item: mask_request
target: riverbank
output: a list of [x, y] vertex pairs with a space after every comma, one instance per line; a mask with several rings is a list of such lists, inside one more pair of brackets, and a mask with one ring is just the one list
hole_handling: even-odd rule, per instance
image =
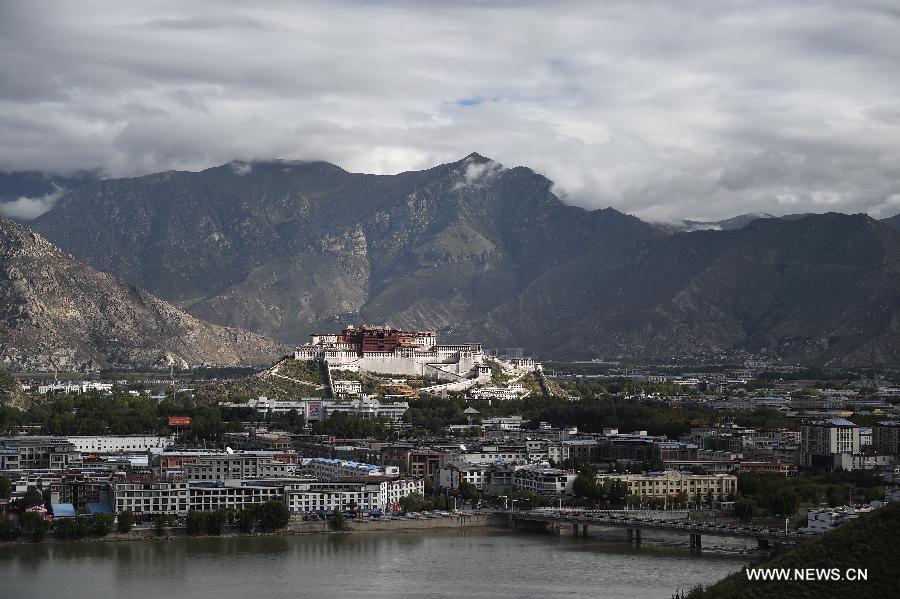
[[126, 533], [114, 531], [104, 536], [90, 536], [76, 540], [49, 535], [41, 541], [34, 541], [26, 537], [20, 538], [13, 541], [0, 542], [0, 546], [21, 544], [105, 542], [124, 541], [219, 537], [253, 537], [316, 534], [361, 534], [379, 532], [409, 532], [487, 527], [494, 526], [489, 515], [483, 513], [430, 519], [390, 519], [346, 520], [341, 530], [334, 530], [329, 520], [318, 520], [306, 521], [292, 519], [284, 529], [269, 533], [258, 532], [244, 533], [228, 528], [220, 535], [188, 534], [185, 527], [165, 527], [161, 535], [154, 527], [137, 527]]

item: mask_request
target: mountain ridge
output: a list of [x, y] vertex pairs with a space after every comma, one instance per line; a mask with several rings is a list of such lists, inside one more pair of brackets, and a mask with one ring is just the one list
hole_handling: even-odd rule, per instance
[[[900, 304], [895, 277], [897, 240], [886, 223], [848, 215], [799, 215], [789, 218], [752, 218], [721, 231], [667, 232], [611, 208], [590, 211], [566, 204], [552, 192], [553, 182], [526, 167], [509, 167], [475, 153], [455, 162], [393, 175], [358, 174], [322, 161], [231, 162], [196, 173], [169, 172], [138, 179], [109, 180], [78, 187], [32, 225], [82, 261], [153, 292], [202, 319], [255, 331], [296, 345], [316, 330], [334, 330], [352, 322], [375, 322], [410, 328], [437, 328], [447, 340], [481, 340], [500, 347], [520, 346], [544, 355], [666, 358], [676, 354], [765, 353], [787, 359], [889, 361], [897, 359], [896, 317], [891, 307]], [[883, 253], [883, 262], [873, 263], [862, 247]], [[788, 314], [790, 301], [813, 315]], [[841, 326], [837, 314], [851, 314], [854, 326]], [[844, 247], [849, 263], [831, 250]], [[809, 311], [802, 302], [822, 307]]]

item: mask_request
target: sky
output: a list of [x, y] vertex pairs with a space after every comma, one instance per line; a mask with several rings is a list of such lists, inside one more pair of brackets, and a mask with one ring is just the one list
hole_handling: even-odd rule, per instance
[[[426, 168], [477, 152], [508, 166], [527, 166], [555, 181], [554, 191], [567, 202], [591, 209], [612, 206], [650, 221], [712, 220], [749, 212], [788, 213], [839, 211], [885, 217], [900, 212], [900, 4], [896, 0], [780, 1], [683, 0], [666, 2], [336, 2], [120, 2], [4, 0], [0, 12], [0, 172], [35, 170], [58, 174], [95, 169], [112, 178], [172, 169], [197, 170], [235, 160], [324, 159], [356, 172], [389, 173]], [[19, 209], [49, 209], [58, 193], [20, 200]]]

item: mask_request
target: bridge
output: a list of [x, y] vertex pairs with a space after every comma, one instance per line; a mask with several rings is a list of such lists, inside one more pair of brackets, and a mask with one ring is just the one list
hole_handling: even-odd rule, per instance
[[574, 536], [580, 533], [585, 537], [590, 526], [609, 528], [622, 528], [626, 530], [628, 541], [640, 545], [642, 530], [681, 532], [690, 534], [690, 548], [701, 550], [703, 536], [747, 538], [756, 539], [759, 548], [768, 548], [772, 542], [785, 543], [795, 543], [811, 538], [811, 534], [729, 524], [694, 523], [683, 520], [672, 520], [644, 517], [626, 512], [596, 511], [539, 510], [510, 510], [494, 512], [499, 516], [505, 516], [508, 524], [514, 527], [531, 524], [550, 525], [559, 531], [570, 525]]

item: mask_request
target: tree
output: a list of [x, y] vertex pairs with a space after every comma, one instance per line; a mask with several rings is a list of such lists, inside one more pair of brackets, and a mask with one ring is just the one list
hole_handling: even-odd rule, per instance
[[225, 509], [219, 509], [206, 514], [205, 523], [205, 529], [208, 534], [219, 536], [224, 532], [224, 528], [227, 515]]
[[81, 539], [87, 536], [91, 529], [90, 523], [86, 517], [77, 517], [73, 519], [73, 528], [72, 526], [73, 535], [76, 540]]
[[31, 534], [34, 541], [40, 541], [44, 539], [49, 529], [49, 522], [45, 520], [44, 515], [38, 512], [24, 512], [19, 519], [19, 523], [21, 530], [27, 534]]
[[134, 524], [134, 517], [133, 513], [129, 510], [124, 510], [118, 514], [117, 521], [117, 525], [118, 531], [122, 533], [126, 533], [130, 531]]
[[0, 499], [10, 499], [12, 490], [12, 486], [11, 482], [9, 478], [5, 476], [0, 476]]
[[618, 480], [608, 480], [604, 482], [602, 494], [609, 503], [616, 505], [625, 505], [629, 494], [628, 484], [626, 482]]
[[596, 480], [596, 476], [592, 478], [583, 473], [579, 473], [576, 477], [573, 483], [573, 493], [577, 496], [593, 500], [598, 499], [600, 494]]
[[0, 518], [0, 541], [13, 541], [18, 535], [18, 528], [15, 523], [9, 517]]
[[237, 514], [237, 521], [240, 532], [245, 533], [249, 533], [253, 531], [254, 526], [256, 519], [256, 514], [250, 510], [240, 510]]
[[167, 524], [167, 517], [163, 514], [159, 514], [155, 516], [155, 531], [158, 536], [161, 536], [165, 534], [165, 528]]
[[283, 502], [277, 501], [268, 501], [260, 505], [259, 525], [261, 529], [266, 532], [272, 532], [286, 527], [290, 519], [290, 514], [287, 507]]
[[400, 499], [399, 504], [403, 512], [419, 512], [428, 509], [429, 504], [423, 495], [419, 493], [412, 493]]
[[24, 509], [35, 506], [39, 506], [44, 504], [44, 499], [42, 493], [36, 487], [30, 486], [21, 500], [20, 506]]
[[343, 513], [336, 507], [330, 517], [330, 521], [331, 525], [334, 530], [340, 531], [344, 529], [346, 523], [346, 519]]
[[750, 522], [752, 519], [754, 511], [754, 505], [751, 499], [746, 498], [742, 498], [735, 502], [734, 513], [742, 522]]
[[770, 497], [767, 506], [771, 513], [778, 515], [790, 516], [795, 514], [799, 506], [799, 497], [793, 490], [785, 489], [781, 489]]
[[103, 513], [99, 514], [94, 514], [91, 518], [90, 524], [91, 532], [100, 536], [105, 536], [111, 532], [113, 528], [115, 517], [111, 514], [106, 514]]
[[458, 489], [460, 495], [464, 501], [471, 501], [478, 498], [478, 489], [473, 485], [465, 481], [460, 481]]
[[187, 514], [186, 519], [186, 530], [188, 534], [200, 534], [206, 527], [206, 513], [194, 510], [190, 510]]
[[224, 430], [224, 426], [219, 408], [214, 406], [204, 406], [197, 410], [191, 424], [191, 433], [194, 438], [198, 440], [211, 443], [217, 446], [220, 444]]

